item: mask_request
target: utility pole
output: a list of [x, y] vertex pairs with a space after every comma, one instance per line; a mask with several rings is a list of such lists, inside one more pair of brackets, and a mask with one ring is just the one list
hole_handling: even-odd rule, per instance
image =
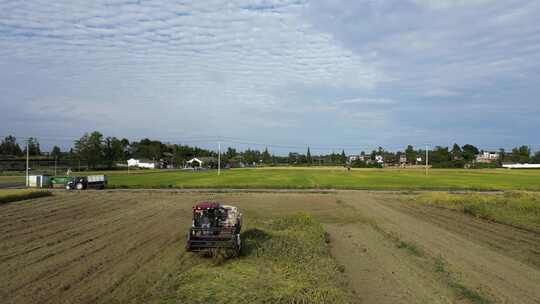
[[55, 177], [57, 174], [57, 157], [55, 154], [55, 159], [54, 172]]
[[219, 140], [218, 143], [218, 177], [220, 174], [220, 170], [221, 154], [221, 146]]
[[29, 141], [27, 138], [26, 145], [26, 187], [29, 187]]
[[425, 166], [425, 174], [428, 175], [428, 147], [426, 144], [426, 155], [425, 159], [426, 157]]

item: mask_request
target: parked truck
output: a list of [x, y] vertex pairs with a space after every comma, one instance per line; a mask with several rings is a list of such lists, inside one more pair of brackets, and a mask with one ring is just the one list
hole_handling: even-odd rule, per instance
[[69, 176], [54, 176], [50, 178], [50, 182], [49, 187], [52, 188], [65, 188], [68, 183], [68, 182], [73, 178]]
[[73, 177], [67, 182], [66, 187], [67, 190], [84, 190], [89, 188], [100, 189], [104, 189], [107, 184], [107, 177], [104, 175], [91, 175], [89, 176], [77, 176]]

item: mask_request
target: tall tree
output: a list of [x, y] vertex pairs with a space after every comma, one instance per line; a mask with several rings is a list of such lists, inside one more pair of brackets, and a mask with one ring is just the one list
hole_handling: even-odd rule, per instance
[[288, 159], [288, 163], [291, 164], [297, 164], [298, 160], [298, 153], [289, 152]]
[[345, 164], [347, 160], [346, 154], [345, 153], [343, 149], [341, 155], [340, 159], [341, 163], [341, 164]]
[[107, 167], [112, 168], [117, 160], [122, 162], [126, 160], [125, 158], [124, 149], [122, 141], [114, 137], [107, 137], [104, 142], [103, 149], [104, 157]]
[[459, 160], [463, 158], [462, 151], [461, 147], [456, 143], [455, 143], [451, 151], [452, 160]]
[[499, 151], [499, 157], [497, 161], [499, 167], [502, 167], [502, 165], [504, 161], [506, 156], [505, 149], [501, 148]]
[[10, 135], [3, 139], [1, 144], [0, 145], [0, 154], [7, 155], [17, 156], [21, 156], [22, 155], [22, 151], [16, 140], [16, 138]]
[[156, 161], [163, 157], [163, 153], [166, 149], [166, 146], [160, 141], [155, 140], [151, 140], [146, 138], [138, 142], [132, 143], [133, 151], [134, 156], [138, 158], [150, 159]]
[[252, 165], [258, 163], [261, 159], [261, 155], [260, 151], [256, 150], [247, 149], [242, 153], [242, 157], [243, 159], [247, 164]]
[[534, 155], [532, 159], [532, 162], [536, 164], [540, 164], [540, 151], [537, 151]]
[[225, 154], [225, 158], [229, 160], [230, 160], [237, 156], [238, 154], [236, 150], [236, 149], [229, 147], [228, 148]]
[[310, 152], [310, 148], [308, 146], [307, 150], [306, 159], [307, 164], [310, 165], [312, 164], [312, 157]]
[[264, 164], [271, 164], [272, 162], [272, 157], [268, 151], [268, 150], [266, 147], [264, 151], [262, 154], [262, 159]]
[[60, 147], [59, 147], [55, 145], [53, 148], [52, 148], [50, 156], [56, 159], [60, 159], [62, 157], [62, 153]]
[[410, 164], [415, 164], [417, 157], [417, 153], [412, 145], [408, 145], [406, 148], [405, 153], [407, 161]]
[[526, 163], [530, 162], [530, 157], [531, 151], [529, 147], [523, 145], [523, 146], [512, 149], [512, 160], [513, 162], [522, 163]]
[[447, 147], [436, 146], [434, 150], [430, 152], [430, 160], [431, 164], [435, 167], [449, 167], [452, 156]]
[[124, 138], [122, 138], [120, 142], [121, 142], [123, 152], [124, 156], [123, 159], [126, 160], [130, 158], [131, 157], [130, 150], [130, 143], [128, 139]]
[[[31, 156], [37, 156], [41, 155], [40, 146], [38, 140], [35, 138], [31, 137], [29, 138], [28, 139], [28, 149], [29, 153], [27, 153]], [[26, 154], [26, 144], [23, 153]]]
[[467, 162], [471, 162], [475, 160], [477, 154], [478, 155], [479, 154], [479, 150], [475, 146], [468, 144], [467, 144], [462, 147], [462, 151], [463, 159]]
[[75, 152], [80, 159], [87, 161], [89, 167], [94, 169], [102, 162], [103, 158], [103, 135], [99, 132], [95, 131], [90, 134], [85, 133], [79, 140], [75, 141]]

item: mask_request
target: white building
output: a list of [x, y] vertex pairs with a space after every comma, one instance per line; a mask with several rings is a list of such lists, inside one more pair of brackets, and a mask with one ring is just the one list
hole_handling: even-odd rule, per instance
[[143, 162], [139, 160], [131, 158], [127, 161], [128, 167], [135, 167], [149, 169], [155, 169], [156, 165], [154, 162]]
[[359, 159], [359, 156], [357, 155], [351, 155], [347, 157], [349, 158], [348, 159], [349, 163], [355, 162], [355, 161]]
[[402, 165], [403, 164], [407, 163], [407, 159], [406, 155], [402, 154], [403, 155], [400, 155], [399, 161]]
[[485, 151], [482, 153], [477, 155], [476, 160], [480, 163], [488, 163], [493, 162], [499, 159], [500, 155], [500, 154], [496, 152], [491, 152]]
[[203, 163], [203, 161], [197, 158], [194, 158], [186, 162], [189, 166], [194, 167], [194, 165], [192, 164], [196, 163], [198, 167], [202, 167]]
[[540, 164], [530, 164], [527, 163], [523, 164], [503, 164], [502, 166], [503, 168], [514, 169], [540, 169]]
[[217, 159], [214, 157], [196, 157], [186, 162], [187, 167], [196, 168], [213, 168], [211, 167], [217, 168]]

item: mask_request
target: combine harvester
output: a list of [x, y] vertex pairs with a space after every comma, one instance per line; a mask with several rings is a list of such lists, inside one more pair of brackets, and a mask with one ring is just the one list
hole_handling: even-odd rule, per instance
[[199, 252], [203, 251], [212, 253], [215, 250], [223, 250], [236, 256], [238, 256], [241, 246], [240, 234], [242, 214], [238, 211], [237, 207], [222, 204], [213, 202], [201, 202], [193, 207], [193, 218], [192, 225], [188, 233], [186, 247], [187, 251]]

